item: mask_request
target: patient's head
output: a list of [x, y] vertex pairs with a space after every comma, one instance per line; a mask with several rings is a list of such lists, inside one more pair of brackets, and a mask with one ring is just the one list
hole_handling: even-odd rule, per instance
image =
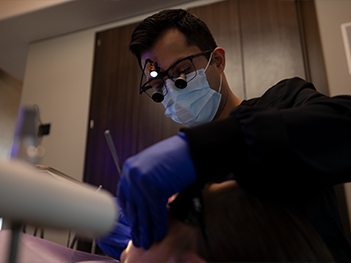
[[170, 212], [170, 227], [165, 239], [154, 245], [148, 250], [136, 248], [130, 243], [122, 256], [122, 262], [200, 262], [223, 261], [227, 262], [258, 261], [333, 261], [326, 247], [312, 227], [297, 214], [288, 209], [257, 198], [248, 194], [243, 190], [239, 188], [235, 181], [228, 181], [220, 184], [211, 184], [204, 189], [201, 196], [201, 210], [197, 199], [188, 198], [190, 193], [181, 193], [171, 205]]
[[196, 248], [197, 232], [194, 227], [176, 220], [171, 219], [169, 231], [166, 236], [162, 241], [158, 243], [153, 245], [149, 250], [145, 250], [141, 248], [134, 247], [130, 241], [126, 250], [122, 253], [121, 258], [121, 262], [141, 262], [145, 263], [152, 262], [170, 262], [174, 263], [178, 262], [186, 263], [184, 262], [199, 263], [204, 263], [205, 261], [197, 255]]

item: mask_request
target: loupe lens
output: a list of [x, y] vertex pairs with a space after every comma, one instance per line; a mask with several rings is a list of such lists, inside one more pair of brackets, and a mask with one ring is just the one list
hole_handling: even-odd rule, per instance
[[164, 97], [164, 95], [160, 92], [154, 92], [151, 97], [153, 101], [159, 103], [163, 101]]
[[187, 85], [187, 82], [183, 76], [181, 76], [174, 81], [176, 87], [180, 89], [184, 89]]

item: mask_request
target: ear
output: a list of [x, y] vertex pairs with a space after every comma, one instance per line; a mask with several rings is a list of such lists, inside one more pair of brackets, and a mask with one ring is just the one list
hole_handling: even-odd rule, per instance
[[216, 66], [221, 73], [224, 71], [225, 67], [225, 50], [223, 48], [219, 47], [216, 47], [213, 52], [213, 56], [212, 58], [216, 65]]

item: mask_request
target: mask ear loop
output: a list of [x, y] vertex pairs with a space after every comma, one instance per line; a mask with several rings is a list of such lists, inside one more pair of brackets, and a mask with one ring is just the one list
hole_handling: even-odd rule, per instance
[[220, 77], [220, 82], [219, 86], [218, 93], [221, 93], [222, 86], [223, 76], [221, 72]]
[[[223, 77], [222, 72], [220, 76], [220, 81], [219, 88], [217, 92], [220, 93], [221, 93], [222, 85]], [[206, 71], [209, 66], [213, 56], [213, 52], [211, 52], [211, 54], [207, 64], [204, 70], [206, 73]]]
[[204, 70], [206, 73], [206, 71], [209, 66], [212, 59], [213, 53], [214, 52], [211, 52], [210, 57], [206, 66]]

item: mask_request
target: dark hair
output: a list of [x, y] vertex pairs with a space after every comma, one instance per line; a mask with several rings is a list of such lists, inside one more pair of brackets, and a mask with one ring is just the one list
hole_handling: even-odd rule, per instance
[[[291, 209], [262, 199], [247, 193], [233, 181], [228, 181], [223, 184], [213, 184], [203, 190], [201, 199], [203, 227], [201, 221], [194, 225], [194, 211], [183, 211], [191, 206], [186, 204], [186, 198], [191, 204], [193, 200], [183, 196], [183, 200], [170, 207], [172, 217], [187, 224], [191, 223], [197, 230], [197, 253], [208, 262], [234, 262], [253, 261], [258, 262], [287, 261], [304, 261], [333, 262], [331, 254], [318, 234], [302, 215]], [[191, 220], [184, 220], [184, 214], [190, 214]], [[177, 197], [175, 201], [182, 198], [183, 191]]]
[[217, 45], [210, 31], [205, 23], [197, 17], [182, 9], [172, 9], [161, 11], [145, 19], [139, 24], [137, 25], [132, 34], [129, 47], [132, 52], [137, 58], [140, 65], [141, 53], [151, 48], [154, 44], [165, 31], [173, 28], [177, 29], [184, 34], [188, 44], [191, 45], [195, 45], [199, 47], [201, 51], [211, 50], [217, 47]]

